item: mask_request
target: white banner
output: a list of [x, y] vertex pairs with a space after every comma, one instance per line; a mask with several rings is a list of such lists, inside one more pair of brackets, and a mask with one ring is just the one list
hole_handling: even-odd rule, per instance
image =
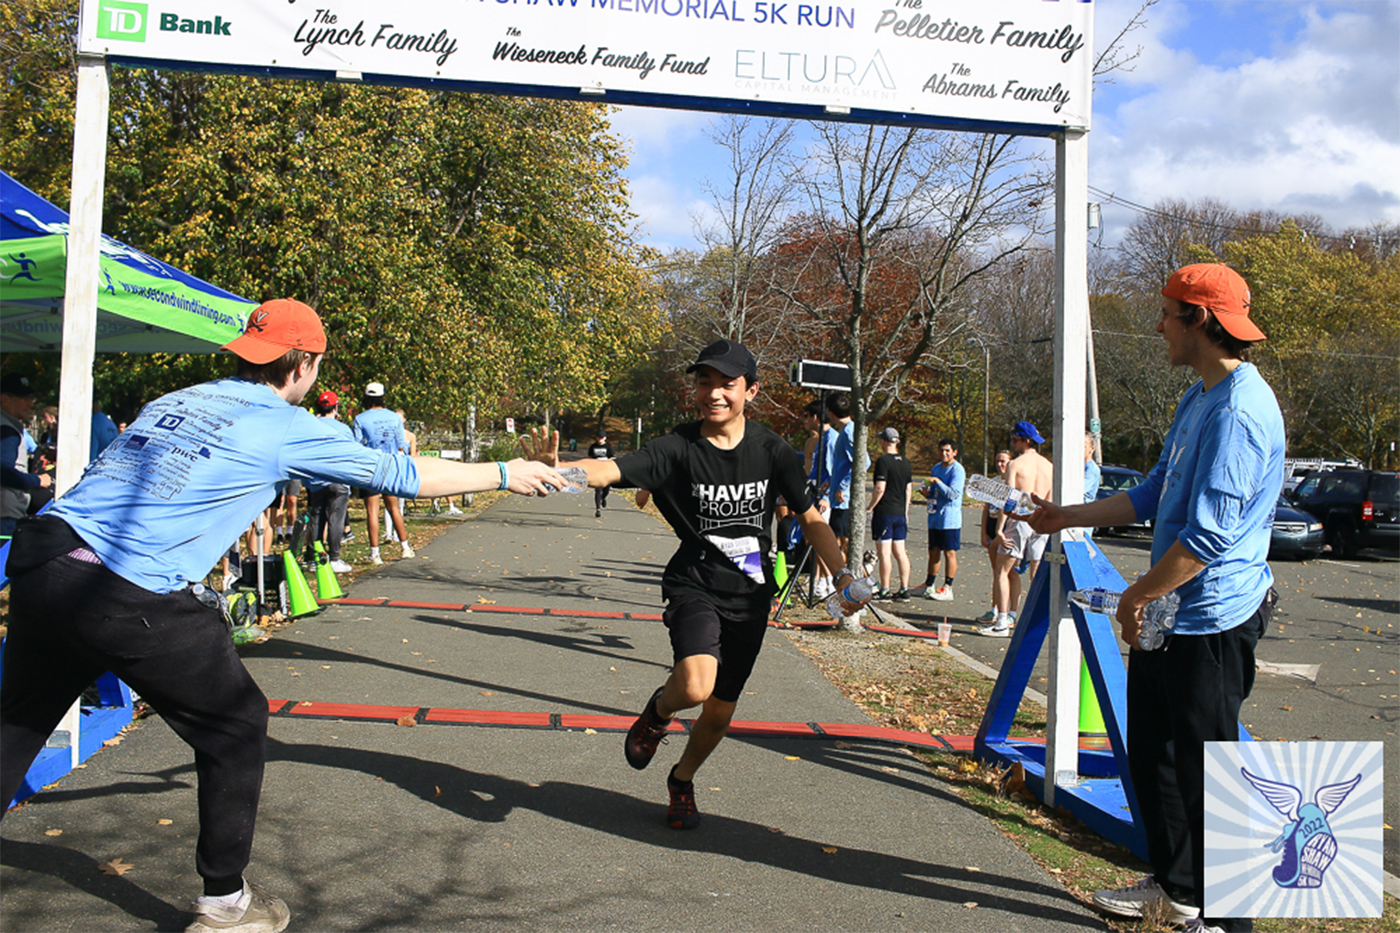
[[845, 114], [886, 122], [906, 120], [983, 128], [1049, 131], [1089, 127], [1093, 53], [1092, 4], [1086, 0], [850, 0], [833, 3], [796, 3], [778, 0], [224, 0], [82, 0], [79, 51], [127, 61], [195, 68], [263, 70], [291, 75], [417, 83], [439, 82], [475, 85], [479, 90], [704, 109], [753, 108], [756, 112], [800, 115]]

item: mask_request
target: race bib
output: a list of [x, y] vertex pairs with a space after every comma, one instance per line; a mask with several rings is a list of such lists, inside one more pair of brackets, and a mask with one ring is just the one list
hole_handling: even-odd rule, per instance
[[718, 548], [735, 564], [738, 569], [755, 582], [761, 584], [766, 582], [761, 556], [759, 538], [751, 536], [734, 538], [727, 538], [715, 536], [705, 536], [708, 540]]

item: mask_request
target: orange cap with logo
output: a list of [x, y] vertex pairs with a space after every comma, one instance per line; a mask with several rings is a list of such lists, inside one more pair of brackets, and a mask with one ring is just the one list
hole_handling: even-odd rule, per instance
[[250, 315], [243, 334], [222, 348], [253, 364], [260, 365], [272, 362], [293, 349], [323, 354], [327, 345], [326, 336], [319, 317], [313, 309], [300, 301], [285, 298], [267, 301], [258, 306]]

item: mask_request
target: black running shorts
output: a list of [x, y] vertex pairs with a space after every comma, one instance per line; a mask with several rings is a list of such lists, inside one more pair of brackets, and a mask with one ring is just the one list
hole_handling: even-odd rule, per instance
[[699, 655], [710, 655], [720, 662], [712, 696], [726, 702], [737, 702], [750, 675], [767, 631], [767, 605], [754, 610], [738, 611], [719, 608], [702, 595], [682, 595], [671, 599], [663, 617], [669, 632], [675, 662], [679, 663], [683, 658]]

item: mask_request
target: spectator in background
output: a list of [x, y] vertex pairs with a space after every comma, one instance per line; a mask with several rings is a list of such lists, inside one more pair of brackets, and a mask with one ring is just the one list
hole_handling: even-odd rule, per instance
[[[1096, 501], [1101, 482], [1102, 473], [1095, 457], [1097, 446], [1096, 438], [1092, 432], [1085, 432], [1085, 467], [1084, 490], [1084, 502], [1089, 503]], [[1085, 537], [1091, 537], [1093, 528], [1085, 528]]]
[[[1015, 571], [1016, 565], [1024, 559], [1027, 563], [1026, 579], [1033, 581], [1048, 543], [1048, 535], [1036, 533], [1026, 522], [1009, 520], [1009, 515], [1000, 515], [994, 566], [994, 601], [997, 617], [992, 624], [978, 629], [979, 634], [991, 637], [1009, 638], [1015, 623], [1021, 594], [1021, 578]], [[1039, 445], [1046, 442], [1033, 423], [1020, 420], [1012, 429], [1012, 445], [1017, 454], [1006, 469], [1005, 482], [1013, 488], [1046, 498], [1051, 494], [1053, 478], [1053, 464], [1039, 452]]]
[[[910, 563], [907, 552], [908, 511], [911, 499], [912, 467], [898, 451], [900, 436], [896, 428], [887, 427], [877, 436], [883, 453], [875, 462], [872, 500], [869, 508], [871, 536], [877, 547], [881, 599], [905, 602], [909, 600]], [[892, 563], [898, 570], [899, 588], [891, 593]]]
[[[922, 491], [927, 500], [929, 548], [926, 579], [924, 585], [925, 597], [932, 600], [949, 601], [953, 599], [953, 587], [958, 567], [958, 552], [961, 546], [962, 502], [966, 476], [964, 467], [957, 461], [958, 449], [952, 439], [944, 438], [939, 441], [939, 462], [931, 468], [930, 478]], [[938, 587], [936, 580], [940, 562], [944, 568], [944, 584]]]
[[[349, 573], [354, 568], [342, 559], [342, 545], [346, 526], [350, 487], [340, 483], [326, 483], [308, 478], [305, 483], [308, 494], [308, 509], [309, 531], [304, 558], [307, 563], [314, 561], [314, 542], [325, 540], [331, 569], [336, 573]], [[313, 408], [317, 417], [332, 422], [337, 430], [353, 440], [354, 436], [349, 426], [338, 420], [339, 398], [335, 391], [325, 390], [317, 398]]]
[[[835, 432], [825, 420], [825, 407], [819, 398], [809, 403], [804, 410], [804, 425], [810, 434], [804, 449], [804, 464], [807, 471], [810, 493], [823, 517], [830, 520], [831, 508], [828, 500], [822, 499], [830, 483]], [[831, 576], [833, 571], [823, 563], [819, 555], [814, 552], [814, 596], [824, 599], [834, 592]]]
[[[610, 460], [615, 459], [616, 454], [613, 446], [608, 440], [605, 432], [600, 426], [595, 440], [589, 447], [587, 452], [589, 457], [596, 460]], [[595, 505], [595, 518], [601, 517], [601, 510], [607, 507], [607, 500], [609, 488], [605, 486], [594, 489]]]
[[[981, 544], [986, 551], [993, 574], [995, 570], [998, 527], [1001, 510], [988, 504], [982, 524]], [[1009, 450], [998, 451], [995, 457], [995, 465], [997, 477], [1003, 479], [1012, 457]], [[995, 582], [994, 580], [990, 597], [992, 604], [988, 610], [974, 621], [981, 623], [994, 623], [997, 616], [995, 605]]]
[[8, 537], [14, 534], [19, 519], [26, 517], [33, 491], [51, 489], [53, 478], [47, 473], [29, 473], [28, 468], [28, 455], [23, 442], [25, 423], [32, 418], [35, 394], [27, 377], [9, 372], [0, 379], [0, 536]]
[[[852, 420], [849, 393], [837, 392], [827, 397], [827, 419], [832, 431], [830, 462], [830, 482], [820, 501], [829, 503], [831, 511], [828, 521], [837, 538], [843, 556], [848, 555], [850, 530], [850, 506], [854, 459], [854, 425]], [[864, 460], [861, 473], [868, 469], [868, 455], [863, 453]]]
[[[400, 454], [406, 449], [403, 422], [397, 415], [384, 408], [385, 388], [381, 382], [371, 382], [365, 388], [363, 410], [355, 419], [353, 431], [355, 439], [365, 446], [386, 454]], [[364, 496], [367, 513], [367, 528], [371, 547], [370, 562], [376, 565], [383, 563], [379, 547], [379, 510], [381, 494], [365, 491]], [[382, 499], [402, 546], [402, 557], [406, 560], [416, 555], [409, 543], [397, 496], [383, 495]]]
[[94, 399], [91, 429], [89, 463], [95, 461], [102, 452], [119, 436], [120, 432], [115, 423], [109, 416], [102, 412], [100, 403]]

